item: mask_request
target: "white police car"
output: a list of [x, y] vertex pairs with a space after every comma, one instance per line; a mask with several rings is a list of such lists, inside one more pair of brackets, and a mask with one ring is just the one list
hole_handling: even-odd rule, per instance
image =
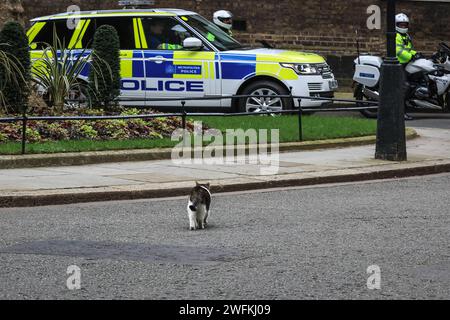
[[[139, 100], [134, 102], [127, 101], [122, 104], [146, 106], [173, 107], [181, 106], [179, 101], [150, 102], [145, 99], [212, 97], [236, 95], [288, 95], [292, 87], [292, 95], [323, 97], [333, 98], [337, 83], [331, 70], [324, 58], [316, 54], [291, 51], [260, 48], [247, 48], [229, 36], [215, 25], [196, 13], [177, 9], [150, 9], [148, 10], [117, 10], [81, 12], [74, 15], [66, 13], [33, 19], [28, 34], [33, 60], [39, 59], [42, 53], [42, 43], [53, 43], [52, 37], [54, 26], [59, 37], [75, 52], [90, 48], [96, 28], [106, 24], [115, 27], [119, 34], [121, 45], [121, 98], [125, 100], [132, 99]], [[191, 107], [219, 108], [244, 112], [269, 111], [298, 107], [297, 100], [275, 98], [253, 98], [234, 100], [201, 100], [187, 101], [186, 106]], [[324, 102], [303, 99], [301, 103], [305, 107], [321, 106]], [[89, 70], [85, 70], [81, 76], [87, 81]], [[69, 27], [72, 21], [77, 21], [73, 27]]]

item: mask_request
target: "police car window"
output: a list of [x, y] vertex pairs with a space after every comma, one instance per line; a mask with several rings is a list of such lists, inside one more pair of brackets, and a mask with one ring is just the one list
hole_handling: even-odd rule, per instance
[[82, 38], [78, 41], [81, 41], [81, 47], [84, 49], [91, 49], [93, 44], [93, 40], [95, 32], [95, 21], [91, 19], [89, 25], [88, 23], [87, 28], [83, 29], [83, 32], [81, 32], [82, 36]]
[[215, 47], [221, 51], [233, 50], [243, 48], [242, 44], [241, 44], [226, 33], [213, 23], [198, 15], [192, 15], [188, 16], [183, 16], [182, 19], [184, 21], [212, 43]]
[[54, 45], [53, 34], [54, 29], [55, 27], [57, 36], [61, 42], [67, 48], [74, 32], [74, 28], [69, 28], [70, 23], [68, 27], [67, 20], [57, 20], [55, 21], [48, 21], [45, 25], [33, 40], [33, 43], [36, 44], [36, 47], [32, 49], [42, 50], [48, 46], [48, 45]]
[[151, 17], [153, 18], [145, 18], [142, 20], [147, 43], [149, 49], [158, 50], [183, 50], [183, 42], [185, 38], [193, 36], [190, 31], [189, 31], [177, 21], [175, 19], [169, 18]]
[[121, 18], [96, 18], [96, 29], [103, 25], [109, 25], [115, 28], [118, 33], [120, 41], [120, 48], [125, 50], [132, 49], [136, 49], [134, 34], [133, 19], [131, 18], [119, 17]]

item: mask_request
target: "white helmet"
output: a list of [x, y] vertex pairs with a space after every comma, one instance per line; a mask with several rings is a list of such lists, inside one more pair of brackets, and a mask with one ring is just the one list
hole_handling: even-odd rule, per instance
[[232, 23], [225, 23], [224, 20], [232, 19], [233, 18], [233, 14], [232, 16], [231, 12], [224, 10], [218, 10], [220, 11], [216, 11], [213, 16], [213, 22], [220, 27], [225, 29], [230, 30], [232, 27]]
[[[409, 28], [409, 19], [407, 15], [403, 13], [401, 13], [396, 15], [395, 20], [396, 28], [397, 32], [404, 34], [405, 34], [408, 32]], [[403, 28], [398, 25], [402, 23], [406, 23], [407, 24], [407, 28]]]

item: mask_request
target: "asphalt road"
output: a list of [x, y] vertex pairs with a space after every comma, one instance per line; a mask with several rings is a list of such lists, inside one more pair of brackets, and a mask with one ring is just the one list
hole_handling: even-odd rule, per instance
[[[436, 113], [427, 113], [410, 113], [410, 115], [414, 117], [414, 120], [405, 122], [407, 127], [428, 128], [450, 129], [450, 114], [440, 113], [434, 112]], [[327, 116], [345, 116], [363, 118], [363, 116], [358, 112], [341, 112], [337, 113], [317, 113], [318, 115]], [[350, 105], [347, 107], [351, 107]]]
[[[84, 204], [34, 208], [0, 209], [0, 299], [327, 299], [450, 299], [450, 174], [402, 180], [341, 185], [250, 193], [214, 195], [209, 230], [189, 232], [185, 198]], [[367, 286], [367, 267], [377, 265], [381, 271], [381, 286], [379, 290], [369, 290]], [[81, 273], [81, 290], [69, 290], [66, 284], [68, 278], [67, 267], [77, 265]]]
[[406, 122], [407, 126], [414, 127], [435, 128], [446, 129], [450, 129], [450, 114], [427, 113], [413, 113], [411, 114], [414, 118], [414, 120]]

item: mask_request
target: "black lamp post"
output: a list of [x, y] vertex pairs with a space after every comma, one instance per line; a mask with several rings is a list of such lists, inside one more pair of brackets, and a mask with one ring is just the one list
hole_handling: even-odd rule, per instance
[[405, 129], [404, 111], [405, 77], [403, 67], [396, 57], [396, 31], [395, 26], [396, 0], [387, 0], [387, 55], [381, 68], [380, 97], [378, 115], [378, 122], [376, 148], [375, 158], [380, 160], [399, 161], [407, 161]]

